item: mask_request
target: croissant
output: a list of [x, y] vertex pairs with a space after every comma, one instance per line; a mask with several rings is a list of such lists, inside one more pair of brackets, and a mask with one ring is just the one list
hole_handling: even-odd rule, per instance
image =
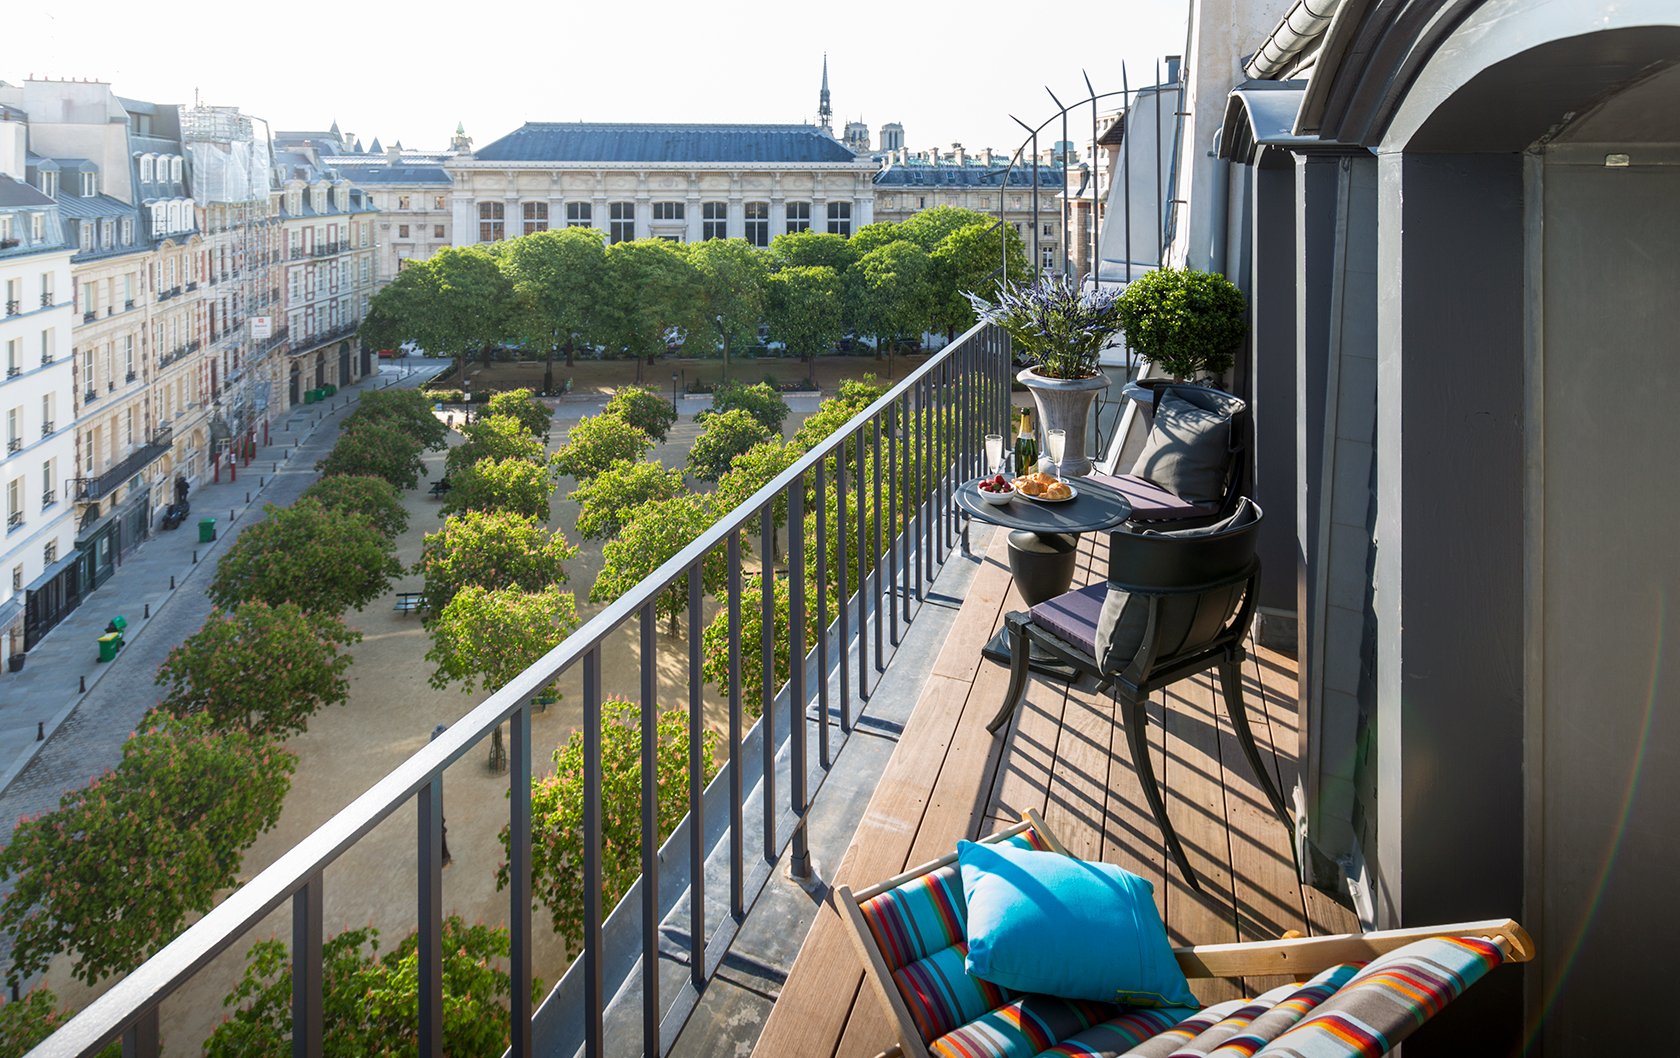
[[1044, 499], [1057, 500], [1069, 499], [1072, 495], [1072, 490], [1067, 484], [1060, 482], [1053, 482], [1045, 488]]

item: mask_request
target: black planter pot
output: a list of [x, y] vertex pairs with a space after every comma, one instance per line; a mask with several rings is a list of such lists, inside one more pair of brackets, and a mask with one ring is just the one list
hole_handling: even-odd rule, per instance
[[22, 653], [16, 653], [9, 656], [8, 661], [8, 671], [14, 673], [20, 671], [24, 666], [26, 658], [26, 654]]

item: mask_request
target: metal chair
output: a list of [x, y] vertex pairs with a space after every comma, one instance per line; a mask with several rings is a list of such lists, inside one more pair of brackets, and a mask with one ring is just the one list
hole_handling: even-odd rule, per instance
[[1247, 460], [1248, 405], [1237, 396], [1209, 387], [1185, 383], [1152, 384], [1157, 407], [1164, 396], [1170, 394], [1206, 411], [1224, 414], [1231, 422], [1224, 450], [1223, 486], [1218, 502], [1180, 496], [1164, 484], [1152, 478], [1145, 456], [1140, 457], [1129, 473], [1115, 475], [1096, 473], [1091, 477], [1110, 486], [1127, 496], [1133, 507], [1132, 523], [1173, 528], [1208, 524], [1229, 517], [1244, 492]]
[[988, 728], [995, 733], [1007, 724], [1024, 695], [1033, 648], [1098, 681], [1099, 694], [1113, 687], [1124, 705], [1122, 721], [1145, 797], [1175, 860], [1192, 889], [1201, 890], [1166, 811], [1145, 740], [1148, 695], [1211, 668], [1217, 668], [1228, 714], [1241, 749], [1276, 814], [1287, 826], [1292, 823], [1281, 794], [1262, 761], [1243, 706], [1241, 670], [1249, 628], [1254, 612], [1260, 568], [1254, 549], [1263, 512], [1251, 500], [1240, 498], [1228, 519], [1208, 527], [1170, 532], [1116, 532], [1111, 534], [1107, 582], [1069, 592], [1005, 619], [1012, 633], [1011, 677], [1004, 701]]

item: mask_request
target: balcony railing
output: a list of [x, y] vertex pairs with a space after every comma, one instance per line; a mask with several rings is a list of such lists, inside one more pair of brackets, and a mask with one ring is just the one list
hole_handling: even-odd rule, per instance
[[53, 299], [54, 295], [52, 291], [45, 291], [40, 296], [40, 303], [42, 307], [51, 307], [54, 303]]
[[169, 452], [172, 441], [172, 430], [164, 429], [154, 436], [152, 442], [142, 446], [108, 470], [95, 477], [75, 479], [78, 500], [86, 502], [97, 501], [127, 482], [149, 465]]
[[97, 317], [97, 312], [94, 310], [90, 310], [83, 313], [83, 323], [89, 323], [93, 322]]
[[41, 432], [42, 437], [48, 437], [55, 431], [56, 427], [53, 420], [47, 420], [42, 423]]
[[42, 493], [41, 508], [46, 510], [56, 505], [58, 501], [55, 492], [51, 489], [47, 489]]
[[8, 453], [16, 453], [22, 450], [23, 446], [23, 438], [15, 436], [8, 439], [7, 448]]
[[14, 365], [8, 365], [6, 376], [8, 378], [16, 377], [22, 373], [22, 369], [20, 365]]
[[[514, 1058], [536, 1053], [604, 1055], [608, 1004], [617, 994], [613, 1032], [652, 1034], [647, 1053], [658, 1053], [660, 1024], [682, 1024], [783, 852], [800, 868], [809, 864], [804, 814], [852, 726], [854, 696], [866, 697], [880, 663], [925, 598], [958, 536], [951, 500], [954, 487], [980, 470], [985, 433], [1005, 429], [1009, 416], [1010, 345], [1001, 331], [980, 325], [934, 356], [531, 666], [451, 726], [101, 996], [34, 1054], [85, 1058], [120, 1036], [137, 1058], [157, 1056], [160, 1004], [283, 903], [292, 903], [294, 950], [294, 1040], [322, 1039], [322, 895], [326, 870], [382, 821], [417, 805], [420, 1054], [441, 1056], [442, 808], [444, 771], [508, 723], [512, 1049]], [[614, 913], [603, 905], [602, 660], [632, 623], [640, 632], [642, 746], [657, 747], [657, 602], [686, 579], [689, 817], [658, 847], [653, 786], [642, 785], [641, 879]], [[573, 669], [582, 669], [583, 801], [583, 947], [545, 1005], [541, 1027], [532, 1024], [532, 715], [536, 696]], [[803, 572], [812, 553], [816, 614], [835, 618], [805, 642], [811, 600], [804, 575], [788, 580], [790, 680], [764, 679], [760, 719], [746, 728], [740, 680], [731, 678], [723, 763], [710, 785], [703, 785], [703, 568], [725, 558], [729, 671], [738, 675], [748, 663], [768, 676], [776, 671], [777, 637], [767, 636], [745, 657], [742, 636], [742, 537], [756, 521], [763, 585], [776, 580], [774, 509], [786, 506], [785, 569]], [[662, 988], [658, 925], [686, 892], [689, 988]], [[763, 591], [762, 625], [776, 627], [774, 591]], [[712, 924], [712, 908], [729, 908]]]
[[5, 302], [5, 316], [19, 315], [20, 311], [20, 301], [16, 299], [10, 299]]

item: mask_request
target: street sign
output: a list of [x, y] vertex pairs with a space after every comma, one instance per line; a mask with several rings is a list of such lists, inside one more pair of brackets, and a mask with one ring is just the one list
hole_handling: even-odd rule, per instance
[[273, 316], [251, 316], [251, 337], [255, 340], [265, 340], [271, 338], [273, 333]]

